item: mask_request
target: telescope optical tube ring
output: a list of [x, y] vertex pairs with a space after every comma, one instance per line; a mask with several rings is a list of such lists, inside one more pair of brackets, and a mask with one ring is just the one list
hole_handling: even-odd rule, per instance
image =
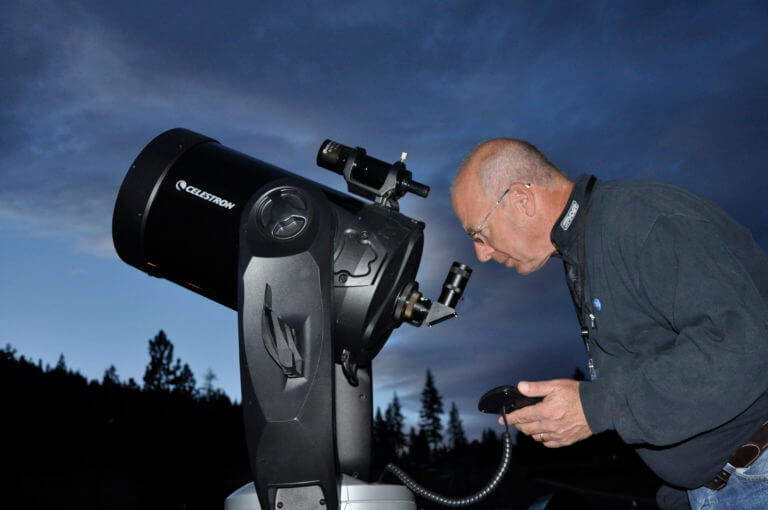
[[213, 139], [182, 128], [177, 128], [162, 133], [153, 139], [141, 152], [131, 166], [119, 190], [114, 209], [112, 228], [114, 246], [120, 258], [129, 264], [149, 272], [152, 270], [145, 256], [144, 244], [146, 222], [159, 188], [168, 172], [182, 155], [197, 145], [208, 142], [220, 143]]

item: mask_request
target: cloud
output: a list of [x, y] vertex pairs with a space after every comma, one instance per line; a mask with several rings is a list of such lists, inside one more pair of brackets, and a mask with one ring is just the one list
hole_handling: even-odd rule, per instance
[[523, 279], [499, 266], [477, 264], [472, 248], [450, 210], [448, 190], [456, 166], [475, 143], [494, 136], [514, 136], [531, 140], [571, 176], [592, 171], [602, 178], [652, 178], [684, 186], [716, 202], [750, 228], [763, 247], [768, 246], [768, 213], [758, 194], [768, 188], [766, 110], [768, 83], [766, 10], [760, 2], [742, 2], [738, 10], [718, 2], [689, 3], [645, 2], [630, 6], [604, 2], [564, 5], [558, 2], [468, 2], [353, 4], [320, 2], [263, 4], [236, 1], [223, 10], [206, 2], [120, 3], [82, 0], [73, 4], [12, 0], [0, 6], [0, 215], [41, 236], [67, 236], [75, 249], [102, 256], [114, 256], [110, 235], [112, 209], [119, 185], [131, 162], [150, 139], [166, 129], [182, 126], [204, 133], [235, 149], [338, 189], [345, 189], [339, 177], [314, 166], [315, 151], [325, 137], [366, 148], [371, 155], [392, 162], [405, 150], [415, 178], [433, 187], [429, 199], [403, 198], [400, 210], [426, 223], [424, 255], [418, 278], [423, 292], [434, 299], [453, 259], [465, 262], [475, 269], [457, 319], [430, 329], [399, 328], [376, 361], [378, 393], [397, 391], [412, 412], [416, 412], [425, 369], [431, 366], [443, 395], [468, 413], [488, 386], [525, 378], [567, 376], [583, 357], [561, 269], [556, 261], [542, 272]]
[[[221, 139], [225, 144], [314, 177], [313, 157], [319, 141], [328, 136], [353, 145], [364, 144], [372, 155], [394, 160], [401, 150], [408, 150], [422, 178], [443, 194], [461, 156], [480, 138], [513, 134], [534, 140], [567, 169], [597, 168], [607, 175], [647, 175], [684, 184], [700, 176], [713, 184], [702, 189], [720, 199], [724, 175], [706, 154], [729, 160], [729, 151], [713, 151], [712, 147], [744, 144], [741, 128], [757, 100], [763, 102], [767, 73], [761, 55], [766, 45], [760, 22], [766, 13], [726, 9], [716, 4], [669, 7], [662, 4], [618, 9], [600, 3], [582, 7], [573, 17], [561, 16], [562, 5], [546, 3], [477, 7], [451, 1], [439, 9], [402, 2], [382, 7], [323, 4], [260, 7], [244, 2], [214, 16], [205, 3], [128, 6], [85, 1], [66, 9], [55, 2], [34, 3], [11, 2], [4, 7], [5, 79], [0, 90], [8, 99], [0, 109], [5, 128], [0, 131], [0, 175], [4, 184], [3, 202], [24, 188], [24, 204], [6, 205], [5, 214], [19, 214], [20, 207], [43, 222], [54, 217], [108, 233], [109, 200], [114, 197], [125, 168], [152, 135], [180, 124]], [[75, 207], [55, 213], [47, 206], [55, 175], [84, 203], [99, 193], [98, 210], [79, 216]], [[766, 126], [752, 115], [755, 130], [748, 139], [747, 169], [727, 172], [738, 183], [760, 174], [755, 167], [767, 150], [758, 145]], [[434, 195], [415, 210], [442, 228], [449, 208]], [[82, 184], [101, 182], [100, 190]]]

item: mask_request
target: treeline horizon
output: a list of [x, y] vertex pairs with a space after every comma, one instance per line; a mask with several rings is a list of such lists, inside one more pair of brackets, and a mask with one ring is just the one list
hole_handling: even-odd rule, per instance
[[[197, 388], [197, 380], [191, 368], [178, 357], [174, 359], [174, 346], [162, 329], [147, 342], [150, 359], [143, 376], [141, 385], [132, 377], [121, 381], [114, 363], [105, 369], [100, 382], [96, 379], [89, 379], [81, 374], [79, 370], [68, 367], [64, 353], [60, 353], [58, 360], [53, 367], [47, 362], [44, 367], [42, 359], [38, 358], [36, 364], [33, 358], [26, 358], [23, 354], [19, 356], [18, 361], [28, 363], [35, 366], [45, 374], [53, 371], [64, 372], [81, 377], [90, 383], [113, 386], [123, 386], [130, 389], [149, 391], [165, 391], [191, 397], [212, 398], [226, 398], [233, 404], [238, 404], [237, 400], [229, 397], [223, 389], [217, 387], [212, 383], [218, 378], [210, 367], [203, 376], [204, 384]], [[0, 359], [15, 359], [18, 352], [9, 342], [0, 351]]]
[[[190, 367], [174, 356], [173, 345], [162, 329], [148, 343], [149, 360], [140, 385], [133, 377], [121, 381], [113, 364], [106, 368], [101, 380], [89, 379], [67, 366], [63, 352], [54, 367], [22, 356], [8, 343], [0, 352], [0, 403], [4, 417], [3, 477], [10, 489], [0, 495], [1, 508], [223, 508], [224, 498], [251, 480], [240, 405], [214, 385], [215, 375], [209, 368], [200, 387]], [[568, 448], [547, 449], [518, 432], [513, 451], [513, 466], [499, 490], [477, 508], [527, 508], [535, 499], [555, 495], [547, 508], [557, 508], [558, 497], [566, 508], [578, 501], [579, 508], [614, 508], [616, 496], [635, 502], [637, 508], [655, 508], [650, 502], [658, 481], [616, 435], [602, 434]], [[499, 433], [488, 427], [477, 440], [467, 440], [456, 404], [452, 402], [444, 423], [444, 403], [431, 372], [427, 368], [418, 425], [407, 430], [397, 392], [387, 406], [375, 408], [373, 424], [373, 482], [400, 483], [382, 471], [387, 462], [395, 462], [429, 488], [453, 496], [465, 496], [484, 486], [497, 467], [503, 447]], [[419, 508], [428, 509], [438, 507], [419, 500]], [[595, 497], [595, 487], [608, 496]]]
[[[397, 391], [386, 407], [386, 419], [378, 405], [374, 413], [375, 418], [373, 431], [374, 437], [382, 445], [400, 452], [415, 440], [429, 443], [430, 450], [438, 449], [444, 439], [448, 441], [443, 447], [450, 449], [456, 445], [461, 446], [468, 442], [456, 402], [451, 403], [447, 426], [443, 427], [443, 398], [437, 389], [431, 370], [427, 367], [425, 383], [421, 396], [420, 418], [416, 427], [410, 426], [408, 435], [404, 433], [405, 421]], [[117, 368], [112, 364], [105, 369], [100, 381], [102, 385], [120, 386], [139, 391], [166, 391], [195, 398], [227, 398], [231, 404], [239, 405], [239, 400], [230, 396], [222, 389], [215, 386], [216, 375], [210, 367], [205, 372], [202, 385], [197, 386], [197, 380], [191, 368], [178, 357], [174, 358], [174, 346], [163, 329], [148, 341], [149, 362], [146, 368], [140, 385], [133, 376], [121, 381]], [[43, 372], [59, 371], [82, 377], [90, 383], [99, 383], [98, 379], [89, 379], [77, 370], [67, 366], [66, 357], [62, 351], [54, 367], [40, 358], [36, 360], [20, 355], [19, 360], [35, 365]], [[15, 357], [18, 351], [8, 342], [0, 351], [0, 356]], [[483, 438], [493, 427], [486, 427], [480, 432], [479, 439]], [[580, 372], [577, 368], [575, 376], [579, 377]]]
[[101, 380], [91, 380], [67, 366], [63, 353], [54, 367], [26, 358], [8, 344], [0, 352], [0, 407], [3, 411], [2, 475], [7, 489], [0, 493], [0, 508], [211, 508], [221, 508], [227, 495], [249, 481], [250, 477], [240, 405], [233, 403], [225, 393], [212, 385], [212, 377], [199, 389], [189, 367], [173, 357], [172, 344], [161, 330], [149, 343], [150, 359], [141, 386], [132, 378], [121, 382], [113, 365], [106, 369]]

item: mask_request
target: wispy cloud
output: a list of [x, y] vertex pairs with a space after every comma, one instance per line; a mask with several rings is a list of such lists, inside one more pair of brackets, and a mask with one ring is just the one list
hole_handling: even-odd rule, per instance
[[768, 188], [766, 107], [768, 103], [767, 12], [761, 2], [743, 2], [736, 7], [718, 2], [621, 4], [596, 2], [565, 5], [561, 2], [468, 2], [357, 4], [319, 2], [264, 4], [237, 1], [224, 10], [204, 2], [120, 3], [83, 0], [73, 3], [12, 0], [0, 6], [0, 216], [40, 236], [66, 236], [77, 251], [114, 257], [110, 234], [112, 207], [121, 181], [132, 160], [155, 134], [181, 125], [213, 137], [228, 146], [340, 189], [341, 179], [314, 166], [315, 151], [324, 138], [366, 147], [371, 155], [393, 161], [405, 150], [415, 177], [433, 187], [429, 199], [407, 198], [401, 203], [403, 212], [427, 222], [425, 251], [418, 279], [427, 296], [435, 297], [453, 259], [476, 267], [457, 320], [429, 329], [400, 328], [376, 360], [377, 393], [387, 400], [395, 389], [413, 414], [427, 365], [433, 369], [441, 392], [469, 412], [487, 387], [526, 378], [568, 375], [582, 360], [573, 314], [558, 264], [523, 279], [500, 267], [477, 265], [469, 243], [450, 211], [448, 188], [457, 164], [477, 141], [501, 135], [531, 139], [571, 176], [592, 171], [602, 178], [648, 177], [688, 187], [721, 205], [751, 229], [762, 246], [768, 246], [768, 212], [756, 194]]

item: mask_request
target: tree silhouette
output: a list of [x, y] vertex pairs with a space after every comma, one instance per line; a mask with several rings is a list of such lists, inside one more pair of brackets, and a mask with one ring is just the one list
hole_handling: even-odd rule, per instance
[[451, 447], [454, 451], [458, 451], [462, 449], [466, 446], [467, 442], [462, 422], [459, 416], [459, 412], [455, 403], [453, 401], [449, 415], [448, 431]]
[[173, 363], [174, 346], [167, 337], [164, 331], [160, 330], [156, 336], [150, 340], [148, 347], [150, 358], [143, 377], [145, 390], [171, 391], [186, 396], [195, 396], [197, 392], [195, 378], [188, 364], [182, 364], [179, 358]]
[[116, 368], [114, 365], [110, 365], [110, 367], [105, 370], [102, 380], [102, 386], [116, 386], [120, 385], [120, 383]]
[[409, 436], [409, 447], [408, 456], [411, 462], [418, 464], [426, 463], [430, 457], [430, 449], [429, 442], [424, 430], [421, 430], [417, 433], [415, 429], [411, 426]]
[[15, 360], [16, 349], [14, 348], [8, 342], [4, 349], [0, 350], [0, 360], [8, 360], [12, 361]]
[[174, 376], [172, 364], [174, 347], [163, 330], [160, 330], [156, 336], [149, 341], [148, 349], [150, 357], [150, 361], [145, 370], [143, 378], [144, 384], [144, 389], [151, 390], [166, 390], [170, 389], [170, 384]]
[[384, 438], [386, 435], [386, 423], [383, 417], [381, 412], [381, 408], [377, 405], [376, 411], [373, 422], [373, 428], [372, 432], [374, 444], [378, 446], [378, 445], [382, 443]]
[[[397, 459], [392, 437], [392, 433], [389, 422], [382, 416], [381, 408], [377, 407], [373, 422], [373, 430], [374, 452], [375, 456], [374, 463], [378, 465], [384, 465]], [[391, 412], [388, 408], [387, 413]]]
[[388, 406], [385, 413], [386, 428], [389, 436], [388, 438], [391, 443], [392, 448], [397, 456], [401, 455], [407, 445], [405, 434], [403, 430], [404, 424], [404, 418], [398, 396], [395, 391], [392, 402]]
[[54, 369], [54, 370], [62, 372], [66, 372], [67, 368], [64, 356], [62, 352], [59, 357], [56, 365]]
[[173, 392], [188, 396], [195, 396], [197, 391], [196, 388], [196, 380], [190, 368], [186, 362], [182, 367], [178, 358], [174, 367], [174, 373], [175, 375], [171, 381], [171, 388]]
[[187, 364], [182, 365], [179, 358], [173, 363], [174, 346], [161, 329], [156, 336], [149, 341], [148, 347], [150, 358], [143, 377], [145, 390], [152, 390], [173, 391], [187, 395], [194, 395], [196, 382], [193, 373]]
[[433, 377], [429, 368], [426, 373], [426, 379], [424, 388], [421, 394], [421, 405], [419, 426], [420, 430], [424, 432], [433, 451], [436, 450], [441, 443], [443, 438], [441, 431], [443, 427], [440, 416], [443, 412], [442, 398], [437, 390], [435, 386]]
[[[121, 383], [114, 365], [102, 371], [103, 377], [90, 381], [78, 373], [75, 367], [61, 363], [53, 370], [44, 371], [37, 360], [17, 355], [13, 347], [0, 345], [0, 400], [4, 414], [2, 451], [3, 465], [14, 466], [4, 474], [6, 483], [0, 498], [0, 508], [18, 508], [22, 500], [28, 508], [79, 508], [94, 484], [98, 485], [95, 507], [119, 509], [159, 507], [197, 509], [218, 508], [226, 496], [250, 479], [241, 408], [232, 404], [226, 396], [212, 400], [189, 398], [176, 392], [143, 392], [133, 379]], [[189, 390], [190, 373], [180, 362], [179, 377], [172, 389]], [[39, 479], [45, 479], [45, 490], [29, 490], [39, 486]], [[34, 441], [13, 440], [32, 436]]]
[[214, 386], [213, 381], [217, 379], [217, 377], [210, 367], [203, 376], [203, 384], [200, 390], [199, 395], [203, 398], [210, 400], [216, 399], [220, 398], [224, 396], [224, 392], [220, 389]]
[[[33, 508], [77, 508], [94, 478], [99, 484], [99, 508], [149, 508], [160, 507], [199, 509], [221, 507], [221, 501], [234, 490], [251, 480], [240, 406], [231, 403], [227, 397], [205, 399], [205, 384], [195, 399], [173, 391], [185, 387], [183, 378], [168, 384], [171, 391], [144, 392], [131, 377], [114, 387], [119, 378], [113, 365], [105, 371], [102, 383], [87, 380], [71, 366], [57, 370], [43, 370], [39, 361], [20, 355], [10, 346], [0, 347], [0, 401], [8, 418], [3, 423], [8, 438], [35, 437], [34, 441], [5, 440], [2, 453], [5, 464], [16, 467], [10, 473], [8, 488], [0, 497], [0, 508], [17, 508], [20, 501]], [[559, 483], [577, 488], [572, 491], [565, 489], [556, 493], [564, 504], [556, 508], [626, 508], [628, 497], [644, 496], [637, 508], [654, 509], [653, 495], [660, 481], [644, 466], [631, 447], [624, 444], [616, 434], [600, 434], [566, 448], [548, 449], [521, 433], [514, 448], [513, 471], [500, 488], [503, 499], [489, 500], [482, 508], [527, 508], [533, 497]], [[396, 462], [435, 492], [464, 495], [485, 482], [498, 463], [502, 445], [496, 428], [483, 430], [482, 439], [470, 442], [459, 455], [432, 452], [425, 431], [410, 427], [408, 449], [396, 459], [392, 450], [376, 450], [376, 466], [382, 467], [388, 462]], [[375, 423], [377, 437], [394, 438], [400, 401], [393, 399], [388, 407], [377, 408]], [[453, 403], [443, 431], [450, 442], [456, 443], [452, 429], [461, 421]], [[582, 495], [580, 487], [594, 487], [606, 493], [594, 497]], [[39, 485], [40, 478], [45, 480], [46, 490], [28, 490]], [[184, 364], [175, 360], [170, 365], [184, 373]], [[608, 493], [619, 494], [615, 501], [606, 500]], [[214, 378], [207, 374], [205, 381], [210, 389]], [[425, 502], [424, 510], [439, 508]], [[45, 458], [45, 464], [33, 460]]]

